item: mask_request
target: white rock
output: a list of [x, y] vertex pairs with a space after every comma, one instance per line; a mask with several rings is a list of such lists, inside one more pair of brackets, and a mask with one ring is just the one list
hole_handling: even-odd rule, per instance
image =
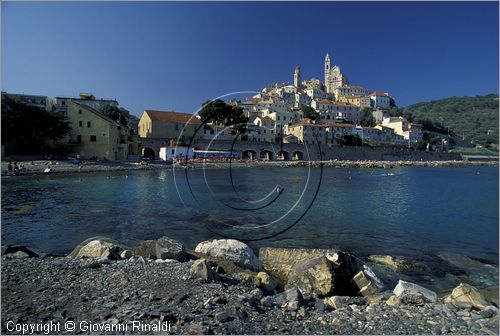
[[123, 259], [128, 259], [132, 257], [133, 256], [132, 251], [128, 250], [125, 250], [121, 252], [120, 257]]
[[195, 252], [204, 253], [210, 256], [227, 260], [232, 262], [241, 267], [257, 271], [262, 271], [262, 264], [249, 246], [237, 240], [231, 239], [221, 239], [219, 240], [215, 240], [205, 241], [198, 244], [195, 249]]
[[413, 283], [404, 281], [400, 279], [397, 285], [392, 292], [398, 297], [402, 299], [412, 296], [422, 296], [430, 302], [437, 302], [437, 295], [435, 292]]

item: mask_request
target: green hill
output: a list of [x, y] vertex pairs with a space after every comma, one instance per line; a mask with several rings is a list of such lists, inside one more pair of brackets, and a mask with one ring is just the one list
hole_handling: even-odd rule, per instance
[[447, 130], [449, 126], [450, 133], [456, 135], [457, 138], [468, 140], [472, 144], [479, 144], [485, 146], [497, 147], [499, 139], [499, 101], [498, 95], [494, 94], [472, 97], [454, 97], [427, 102], [419, 103], [402, 108], [404, 115], [411, 115], [414, 121], [421, 123], [434, 125], [436, 130]]

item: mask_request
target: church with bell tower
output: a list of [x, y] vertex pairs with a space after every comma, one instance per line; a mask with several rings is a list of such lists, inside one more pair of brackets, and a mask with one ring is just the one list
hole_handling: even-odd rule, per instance
[[335, 89], [339, 87], [349, 85], [348, 79], [342, 74], [340, 67], [336, 65], [331, 68], [331, 59], [329, 53], [327, 53], [325, 59], [324, 65], [325, 73], [324, 83], [325, 87], [325, 91], [328, 93], [334, 93]]

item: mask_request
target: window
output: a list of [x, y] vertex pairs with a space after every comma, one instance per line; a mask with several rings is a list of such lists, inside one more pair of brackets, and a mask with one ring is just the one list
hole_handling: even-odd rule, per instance
[[77, 143], [81, 143], [81, 135], [77, 135]]
[[91, 126], [91, 122], [89, 121], [87, 121], [87, 127], [90, 128]]
[[96, 136], [95, 135], [91, 135], [90, 137], [90, 141], [92, 142], [96, 142]]
[[63, 101], [62, 100], [61, 105], [65, 105], [66, 103], [67, 102]]
[[80, 108], [78, 111], [79, 114], [82, 114], [82, 110]]
[[82, 127], [83, 126], [83, 122], [81, 121], [79, 121], [79, 127]]

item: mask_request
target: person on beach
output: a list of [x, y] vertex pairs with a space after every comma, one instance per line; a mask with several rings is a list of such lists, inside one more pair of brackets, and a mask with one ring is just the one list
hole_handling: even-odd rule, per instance
[[18, 174], [20, 170], [18, 165], [17, 162], [14, 162], [13, 165], [13, 170], [14, 174]]
[[8, 174], [13, 174], [13, 165], [11, 161], [9, 161], [8, 166]]

